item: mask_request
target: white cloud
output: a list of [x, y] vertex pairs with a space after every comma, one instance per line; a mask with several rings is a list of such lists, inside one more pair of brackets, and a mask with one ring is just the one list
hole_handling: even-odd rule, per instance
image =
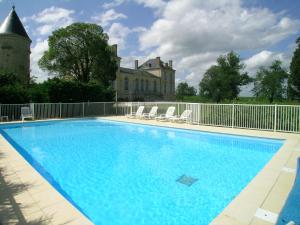
[[109, 44], [118, 44], [119, 49], [121, 49], [125, 47], [125, 42], [126, 38], [129, 34], [130, 33], [130, 29], [127, 27], [119, 23], [113, 23], [109, 29], [107, 33], [108, 33], [109, 37]]
[[291, 59], [291, 55], [286, 53], [278, 53], [264, 50], [256, 54], [244, 61], [245, 65], [246, 65], [246, 69], [249, 73], [249, 75], [253, 77], [258, 69], [263, 66], [266, 67], [270, 66], [275, 60], [279, 60], [283, 62], [282, 66], [287, 69], [288, 69], [289, 63]]
[[114, 1], [110, 1], [103, 4], [102, 7], [106, 9], [113, 8], [118, 6], [124, 3], [126, 0], [112, 0]]
[[299, 32], [300, 21], [290, 18], [283, 13], [276, 14], [265, 8], [247, 8], [243, 6], [239, 0], [175, 0], [167, 2], [160, 17], [154, 22], [149, 30], [141, 33], [139, 41], [140, 45], [140, 50], [150, 52], [149, 57], [160, 56], [166, 59], [173, 59], [178, 79], [187, 80], [195, 86], [197, 86], [207, 68], [214, 63], [218, 56], [232, 50], [236, 51], [259, 50], [261, 51], [270, 47], [289, 36]]
[[48, 77], [48, 73], [44, 71], [43, 71], [39, 68], [38, 63], [39, 59], [43, 56], [44, 52], [48, 50], [48, 41], [46, 40], [37, 40], [37, 41], [34, 47], [32, 48], [31, 49], [31, 55], [30, 59], [31, 65], [31, 75], [32, 75], [37, 77], [37, 81], [39, 81], [39, 82], [47, 79]]
[[104, 27], [108, 26], [111, 22], [119, 19], [123, 19], [127, 18], [127, 16], [121, 13], [116, 12], [114, 9], [110, 9], [105, 12], [99, 15], [95, 16], [94, 15], [91, 19], [103, 27]]
[[74, 10], [70, 10], [62, 8], [60, 8], [52, 6], [52, 7], [44, 9], [44, 10], [38, 13], [33, 15], [34, 16], [24, 18], [24, 22], [33, 21], [38, 25], [34, 32], [35, 35], [41, 36], [48, 35], [53, 31], [58, 28], [65, 27], [73, 23], [74, 21], [73, 17], [72, 16], [75, 12]]
[[106, 9], [111, 8], [117, 7], [126, 2], [134, 2], [138, 4], [143, 5], [145, 7], [157, 9], [163, 8], [166, 4], [166, 2], [162, 0], [112, 0], [114, 1], [110, 1], [103, 4], [102, 7]]
[[107, 31], [107, 32], [109, 36], [109, 44], [117, 44], [119, 49], [121, 50], [126, 48], [126, 40], [129, 34], [130, 35], [131, 35], [135, 33], [139, 33], [145, 31], [145, 28], [141, 27], [138, 27], [130, 28], [120, 23], [113, 23], [109, 28]]
[[30, 58], [31, 66], [31, 74], [37, 77], [37, 81], [40, 82], [48, 78], [48, 73], [40, 69], [38, 65], [38, 60], [42, 57], [44, 52], [48, 50], [48, 45], [47, 36], [53, 31], [59, 28], [66, 27], [74, 22], [73, 15], [76, 11], [52, 6], [43, 10], [38, 13], [33, 15], [30, 17], [24, 17], [22, 20], [26, 25], [26, 28], [30, 22], [30, 27], [33, 35], [35, 35], [37, 39], [34, 43], [34, 45], [31, 49], [31, 54]]
[[166, 2], [161, 0], [135, 0], [135, 2], [144, 6], [144, 7], [153, 8], [163, 8], [166, 4]]
[[[250, 77], [255, 77], [257, 70], [261, 67], [269, 67], [275, 60], [279, 60], [282, 61], [282, 66], [286, 69], [288, 70], [289, 65], [292, 56], [291, 53], [280, 53], [264, 50], [243, 61], [246, 67], [246, 71], [248, 72]], [[252, 90], [254, 86], [253, 83], [252, 83], [242, 88], [240, 95], [243, 96], [251, 96], [252, 94]]]

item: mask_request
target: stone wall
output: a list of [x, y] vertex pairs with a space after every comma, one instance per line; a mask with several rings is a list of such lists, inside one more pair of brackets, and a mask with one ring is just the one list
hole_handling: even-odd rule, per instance
[[20, 78], [24, 84], [28, 84], [30, 77], [30, 47], [31, 41], [28, 39], [18, 35], [10, 34], [0, 34], [0, 69], [13, 73], [20, 77]]

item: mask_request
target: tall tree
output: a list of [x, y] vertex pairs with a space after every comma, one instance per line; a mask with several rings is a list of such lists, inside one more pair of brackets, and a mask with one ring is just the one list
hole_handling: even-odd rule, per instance
[[27, 86], [24, 86], [20, 77], [16, 75], [16, 74], [1, 70], [0, 73], [0, 103], [7, 104], [23, 103], [28, 102], [27, 90]]
[[190, 86], [185, 82], [180, 82], [182, 83], [179, 83], [176, 89], [176, 98], [179, 99], [183, 100], [183, 97], [186, 96], [195, 96], [196, 94], [196, 89], [194, 87]]
[[297, 47], [294, 53], [290, 66], [290, 73], [288, 81], [288, 92], [289, 98], [293, 99], [295, 98], [300, 99], [300, 37], [296, 40]]
[[251, 80], [246, 72], [242, 72], [245, 66], [241, 61], [239, 56], [235, 52], [231, 52], [224, 56], [220, 56], [217, 60], [217, 65], [212, 66], [205, 72], [204, 76], [199, 85], [200, 95], [210, 98], [215, 101], [219, 102], [225, 99], [231, 100], [237, 97], [240, 91], [240, 86], [248, 84]]
[[39, 66], [43, 69], [63, 77], [71, 77], [75, 80], [83, 82], [88, 82], [92, 80], [99, 80], [103, 85], [107, 86], [115, 79], [117, 67], [114, 54], [108, 44], [108, 36], [104, 33], [102, 28], [95, 24], [79, 23], [75, 23], [71, 25], [57, 30], [53, 32], [48, 41], [49, 46], [49, 50], [45, 52], [43, 56], [39, 61]]
[[278, 60], [275, 60], [269, 68], [263, 68], [265, 67], [260, 68], [256, 75], [256, 77], [254, 81], [254, 86], [253, 91], [256, 97], [257, 97], [267, 98], [271, 104], [274, 100], [277, 100], [282, 99], [284, 95], [286, 92], [286, 88], [284, 85], [284, 81], [287, 79], [288, 75], [286, 71], [282, 68], [282, 62]]
[[13, 73], [5, 71], [6, 70], [0, 70], [0, 87], [6, 86], [9, 85], [13, 85], [20, 84], [21, 86], [22, 82], [21, 80], [20, 77]]

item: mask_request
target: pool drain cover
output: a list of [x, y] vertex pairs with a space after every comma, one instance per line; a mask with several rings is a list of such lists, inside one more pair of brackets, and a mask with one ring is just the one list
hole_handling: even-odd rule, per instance
[[191, 186], [193, 184], [197, 181], [199, 180], [190, 176], [183, 175], [176, 180], [176, 181], [187, 186]]

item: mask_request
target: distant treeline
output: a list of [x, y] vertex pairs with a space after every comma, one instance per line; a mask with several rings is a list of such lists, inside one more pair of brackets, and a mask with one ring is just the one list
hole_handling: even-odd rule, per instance
[[42, 83], [33, 83], [26, 86], [21, 84], [17, 82], [15, 75], [11, 74], [8, 76], [0, 72], [0, 103], [5, 104], [12, 104], [34, 102], [78, 102], [84, 102], [91, 101], [95, 102], [100, 101], [112, 101], [114, 98], [114, 92], [111, 87], [105, 87], [100, 84], [95, 82], [91, 82], [85, 83], [76, 81], [68, 80], [57, 78], [50, 79]]
[[[300, 97], [300, 37], [296, 40], [297, 46], [290, 65], [289, 71], [282, 66], [282, 61], [276, 60], [268, 67], [261, 67], [257, 72], [254, 78], [250, 77], [246, 71], [245, 73], [245, 65], [241, 61], [239, 55], [234, 52], [231, 52], [226, 55], [221, 55], [217, 60], [217, 64], [210, 67], [205, 73], [199, 84], [199, 92], [197, 97], [196, 94], [196, 89], [185, 82], [179, 83], [176, 90], [176, 94], [177, 100], [195, 102], [228, 102], [255, 103], [269, 103], [282, 102], [299, 103]], [[242, 86], [253, 83], [254, 87], [252, 91], [255, 96], [252, 98], [244, 98], [238, 97], [242, 87]]]

